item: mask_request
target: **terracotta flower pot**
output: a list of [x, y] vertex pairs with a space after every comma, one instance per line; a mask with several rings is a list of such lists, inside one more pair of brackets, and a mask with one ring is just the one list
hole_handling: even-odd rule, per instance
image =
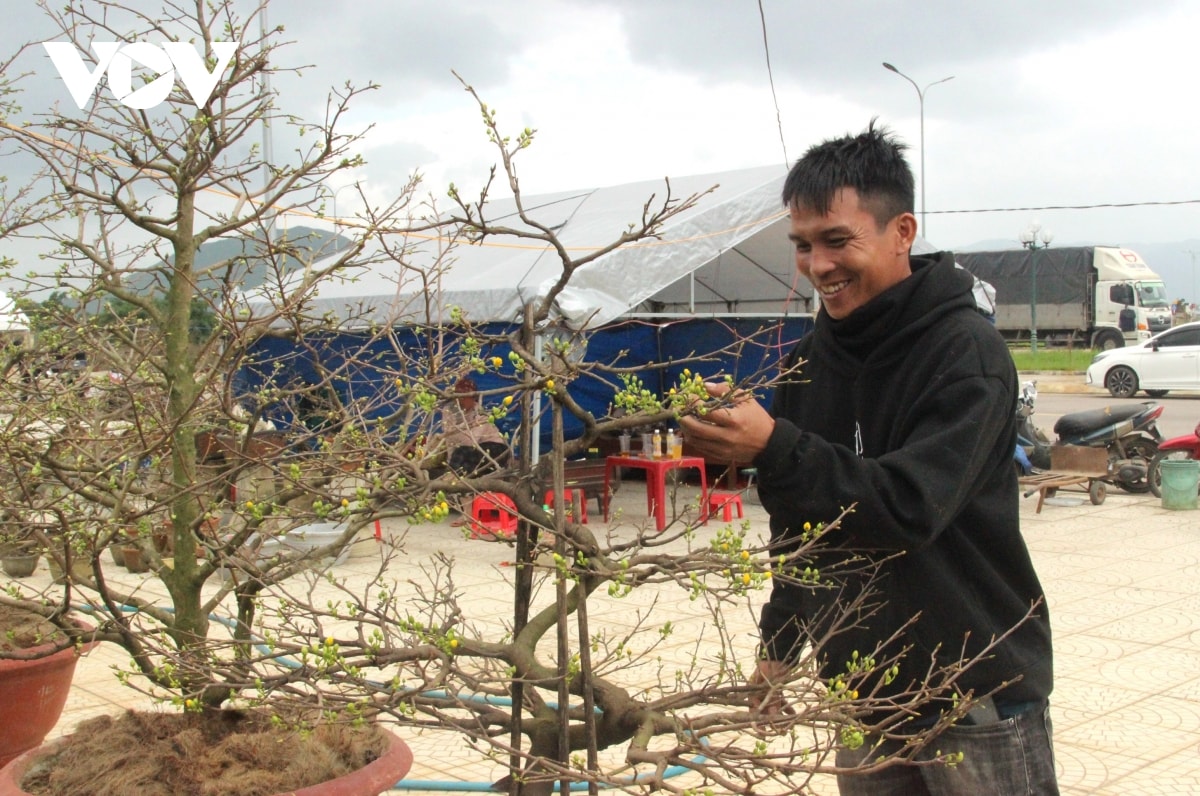
[[125, 545], [121, 550], [124, 564], [128, 571], [132, 573], [143, 573], [149, 571], [149, 563], [142, 551], [137, 545]]
[[[20, 755], [39, 746], [46, 735], [57, 723], [66, 701], [78, 658], [76, 647], [69, 647], [44, 657], [23, 659], [0, 659], [0, 705], [4, 706], [4, 720], [0, 730], [0, 764], [7, 764]], [[53, 643], [27, 649], [26, 655], [35, 656], [53, 648]], [[99, 643], [94, 641], [82, 645], [82, 652], [86, 652]]]
[[408, 773], [413, 763], [413, 752], [402, 739], [389, 731], [385, 731], [389, 745], [380, 757], [366, 766], [340, 778], [290, 792], [285, 796], [376, 796], [388, 790]]
[[[404, 741], [390, 731], [384, 730], [389, 745], [381, 756], [366, 766], [339, 778], [289, 792], [277, 796], [377, 796], [387, 790], [404, 777], [411, 768], [413, 757], [411, 750]], [[20, 783], [31, 763], [43, 753], [53, 748], [52, 743], [49, 747], [27, 751], [0, 769], [0, 796], [28, 796], [27, 792], [21, 789]]]

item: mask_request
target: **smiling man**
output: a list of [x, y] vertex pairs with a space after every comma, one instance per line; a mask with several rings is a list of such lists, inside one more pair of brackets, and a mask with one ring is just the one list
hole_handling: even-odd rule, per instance
[[[760, 618], [761, 654], [753, 680], [764, 687], [782, 681], [805, 645], [816, 645], [826, 679], [845, 672], [851, 660], [884, 659], [906, 648], [895, 680], [866, 682], [859, 691], [896, 700], [896, 707], [870, 717], [876, 731], [861, 747], [838, 750], [842, 794], [1057, 794], [1047, 699], [1052, 687], [1050, 628], [1043, 593], [1019, 530], [1018, 489], [1014, 467], [1016, 374], [1003, 339], [974, 305], [972, 276], [954, 266], [952, 254], [910, 255], [918, 224], [913, 211], [913, 177], [900, 143], [873, 123], [864, 133], [816, 144], [793, 167], [783, 187], [797, 267], [822, 299], [814, 330], [789, 354], [770, 412], [746, 397], [683, 423], [689, 443], [702, 454], [756, 463], [763, 506], [770, 512], [772, 543], [785, 551], [809, 523], [828, 522], [853, 504], [855, 510], [826, 538], [828, 563], [864, 551], [880, 563], [876, 581], [851, 572], [834, 588], [813, 588], [778, 577]], [[907, 704], [931, 665], [950, 666], [961, 657], [980, 657], [954, 684], [959, 694], [993, 695], [912, 759], [927, 765], [897, 765], [870, 772], [852, 771], [905, 746], [905, 735], [933, 725], [954, 700]], [[832, 632], [835, 603], [870, 589], [879, 590], [857, 622]], [[954, 767], [928, 763], [936, 753], [963, 752], [963, 761]], [[768, 712], [784, 707], [768, 698], [760, 707]], [[724, 395], [724, 384], [711, 384], [710, 394]]]

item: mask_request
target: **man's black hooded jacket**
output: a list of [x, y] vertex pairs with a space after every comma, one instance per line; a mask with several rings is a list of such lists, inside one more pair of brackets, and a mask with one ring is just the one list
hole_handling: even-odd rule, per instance
[[797, 370], [777, 387], [772, 410], [777, 424], [765, 450], [756, 458], [762, 502], [770, 514], [773, 542], [796, 538], [806, 524], [830, 523], [847, 507], [854, 510], [824, 541], [833, 546], [816, 561], [839, 588], [807, 588], [778, 579], [760, 617], [765, 654], [774, 660], [796, 659], [800, 647], [830, 630], [830, 601], [855, 599], [866, 587], [866, 574], [836, 573], [848, 550], [867, 550], [880, 565], [874, 596], [865, 600], [858, 624], [821, 642], [824, 677], [843, 672], [856, 651], [861, 659], [912, 619], [900, 642], [913, 645], [889, 691], [897, 692], [923, 676], [934, 654], [942, 664], [975, 654], [993, 639], [1014, 631], [959, 681], [959, 691], [974, 689], [978, 694], [1018, 679], [997, 697], [1013, 704], [1046, 698], [1052, 687], [1050, 628], [1044, 601], [1027, 620], [1031, 606], [1045, 598], [1018, 527], [1018, 488], [1014, 464], [1017, 378], [1010, 354], [994, 326], [976, 311], [970, 274], [954, 267], [952, 254], [912, 257], [913, 274], [839, 321], [818, 313], [815, 329], [800, 342], [786, 365]]

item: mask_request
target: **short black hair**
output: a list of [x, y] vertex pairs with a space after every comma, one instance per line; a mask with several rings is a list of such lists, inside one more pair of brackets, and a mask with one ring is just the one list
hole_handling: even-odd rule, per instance
[[914, 176], [903, 154], [908, 147], [884, 126], [877, 126], [873, 118], [865, 132], [826, 140], [809, 148], [790, 170], [783, 187], [782, 198], [785, 207], [790, 208], [794, 206], [810, 208], [823, 215], [828, 212], [838, 190], [848, 187], [855, 190], [864, 208], [871, 212], [881, 227], [899, 214], [914, 211]]

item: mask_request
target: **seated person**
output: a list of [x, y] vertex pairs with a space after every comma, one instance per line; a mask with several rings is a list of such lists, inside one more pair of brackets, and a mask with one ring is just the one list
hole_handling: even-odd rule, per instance
[[507, 465], [511, 458], [510, 448], [498, 429], [481, 407], [475, 394], [479, 390], [471, 377], [463, 377], [455, 385], [456, 400], [443, 409], [441, 421], [442, 432], [432, 441], [431, 450], [438, 456], [445, 454], [445, 468], [463, 477], [479, 476], [496, 470]]

